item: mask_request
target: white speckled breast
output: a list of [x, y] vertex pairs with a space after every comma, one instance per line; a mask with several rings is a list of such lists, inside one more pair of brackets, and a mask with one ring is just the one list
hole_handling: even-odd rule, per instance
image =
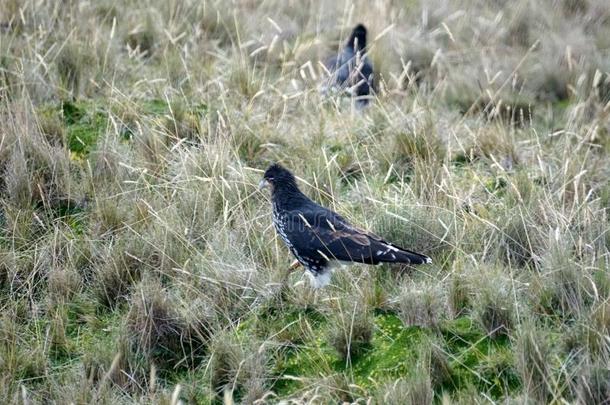
[[314, 265], [312, 269], [312, 263], [300, 256], [298, 252], [294, 247], [292, 243], [285, 233], [285, 228], [288, 224], [288, 215], [279, 213], [276, 204], [273, 204], [273, 222], [276, 230], [280, 236], [291, 252], [299, 262], [303, 265], [308, 269], [318, 271], [319, 267]]
[[292, 250], [292, 244], [288, 238], [284, 230], [287, 223], [286, 215], [283, 215], [279, 213], [275, 204], [273, 206], [273, 222], [276, 230], [288, 247]]

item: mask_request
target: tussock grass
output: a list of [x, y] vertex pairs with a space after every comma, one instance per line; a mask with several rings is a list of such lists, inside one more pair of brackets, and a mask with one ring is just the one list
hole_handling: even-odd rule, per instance
[[577, 399], [583, 403], [602, 403], [606, 402], [610, 396], [610, 376], [608, 367], [602, 364], [594, 363], [587, 363], [583, 368], [586, 372], [577, 381]]
[[[47, 2], [6, 0], [0, 6], [0, 397], [14, 403], [154, 403], [377, 402], [381, 403], [602, 402], [608, 395], [610, 265], [609, 178], [610, 8], [605, 0], [557, 0], [502, 2], [335, 2], [314, 1], [305, 6], [294, 2], [146, 1]], [[263, 170], [277, 160], [293, 169], [305, 194], [397, 245], [432, 256], [433, 264], [424, 266], [354, 266], [336, 271], [328, 289], [313, 291], [301, 269], [289, 274], [291, 257], [271, 225], [269, 197], [256, 188]], [[359, 111], [348, 98], [321, 95], [317, 88], [327, 74], [321, 63], [343, 46], [350, 29], [360, 21], [369, 29], [369, 55], [375, 64], [377, 92], [369, 108]]]
[[[134, 352], [141, 353], [153, 363], [165, 368], [170, 364], [175, 368], [180, 366], [185, 367], [191, 366], [201, 360], [203, 346], [208, 337], [210, 328], [207, 320], [199, 317], [191, 316], [192, 319], [186, 319], [179, 311], [179, 306], [168, 291], [164, 291], [157, 282], [144, 280], [138, 287], [133, 295], [133, 299], [127, 319], [127, 326], [130, 333], [130, 341]], [[186, 309], [195, 310], [196, 308], [191, 307]], [[206, 314], [200, 311], [199, 315]]]
[[398, 312], [405, 325], [410, 326], [414, 325], [432, 328], [437, 327], [442, 318], [445, 314], [446, 308], [445, 300], [441, 289], [434, 285], [429, 285], [422, 283], [423, 285], [415, 284], [403, 287], [399, 297], [397, 299]]
[[240, 398], [245, 402], [253, 402], [261, 399], [265, 396], [269, 370], [268, 366], [269, 350], [265, 345], [255, 341], [243, 342], [233, 334], [228, 332], [221, 332], [216, 335], [210, 344], [213, 349], [209, 362], [211, 373], [210, 378], [212, 386], [220, 393], [224, 392], [224, 397], [230, 396], [235, 399]]
[[472, 307], [474, 301], [473, 296], [473, 287], [466, 276], [465, 272], [461, 268], [461, 266], [458, 262], [454, 267], [447, 286], [447, 307], [452, 317], [457, 317], [467, 313]]
[[512, 280], [500, 274], [498, 270], [490, 270], [483, 268], [477, 269], [482, 273], [480, 278], [476, 278], [472, 290], [474, 291], [473, 306], [473, 316], [490, 337], [508, 336], [516, 321], [517, 303], [515, 300], [516, 293], [515, 288], [515, 279]]
[[337, 351], [341, 358], [349, 362], [353, 358], [364, 354], [370, 346], [373, 334], [374, 323], [369, 308], [364, 304], [355, 303], [349, 304], [339, 302], [336, 312], [331, 316], [329, 321], [333, 326], [330, 332], [329, 342]]
[[549, 402], [553, 396], [556, 383], [552, 374], [549, 358], [553, 358], [547, 334], [541, 333], [534, 325], [524, 324], [519, 333], [516, 344], [517, 365], [523, 384], [526, 398], [532, 400], [540, 402]]

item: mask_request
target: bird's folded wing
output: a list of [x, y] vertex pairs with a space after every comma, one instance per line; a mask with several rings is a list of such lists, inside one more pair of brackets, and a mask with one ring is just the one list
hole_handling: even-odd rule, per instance
[[320, 207], [321, 209], [303, 212], [294, 216], [292, 236], [292, 242], [296, 249], [312, 257], [321, 256], [327, 260], [351, 261], [360, 263], [375, 264], [382, 262], [424, 263], [429, 260], [426, 256], [401, 248], [385, 241], [377, 235], [350, 225], [345, 219], [333, 212]]
[[375, 235], [351, 226], [340, 216], [332, 212], [304, 212], [293, 216], [290, 237], [294, 247], [301, 252], [306, 252], [311, 256], [321, 256], [328, 260], [353, 261], [372, 264], [378, 262], [375, 253], [380, 250], [385, 250], [388, 245]]

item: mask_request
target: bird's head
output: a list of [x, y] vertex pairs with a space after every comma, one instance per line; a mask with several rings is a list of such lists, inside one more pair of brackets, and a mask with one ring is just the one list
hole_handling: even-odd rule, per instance
[[355, 49], [364, 49], [366, 46], [366, 41], [367, 31], [366, 27], [362, 24], [357, 24], [354, 28], [352, 32], [348, 41], [347, 46], [352, 47]]
[[294, 175], [288, 170], [279, 164], [276, 163], [271, 165], [265, 172], [262, 179], [259, 184], [259, 189], [270, 187], [272, 191], [281, 188], [294, 188], [298, 189]]

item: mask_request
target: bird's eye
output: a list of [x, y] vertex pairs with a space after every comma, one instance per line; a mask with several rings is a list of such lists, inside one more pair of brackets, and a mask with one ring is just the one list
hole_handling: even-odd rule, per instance
[[268, 177], [267, 179], [268, 181], [272, 181], [275, 179], [272, 177]]

